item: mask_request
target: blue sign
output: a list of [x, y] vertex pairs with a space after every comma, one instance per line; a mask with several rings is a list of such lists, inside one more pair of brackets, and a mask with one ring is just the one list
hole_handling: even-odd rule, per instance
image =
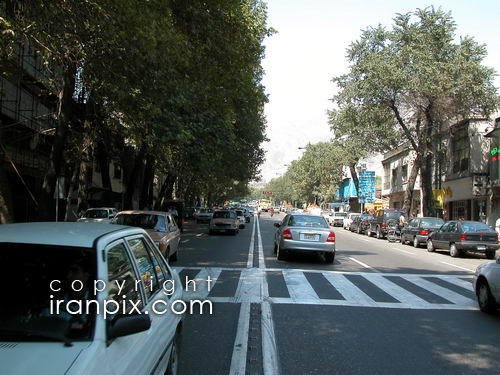
[[375, 203], [375, 171], [362, 171], [359, 175], [359, 186], [358, 201], [363, 204], [368, 203]]

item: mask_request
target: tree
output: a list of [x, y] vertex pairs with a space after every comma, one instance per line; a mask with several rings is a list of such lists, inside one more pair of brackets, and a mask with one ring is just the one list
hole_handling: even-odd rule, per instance
[[[432, 190], [432, 167], [438, 146], [436, 141], [445, 126], [473, 117], [487, 117], [496, 108], [498, 101], [496, 89], [493, 84], [494, 70], [481, 64], [486, 54], [486, 47], [477, 43], [470, 37], [461, 38], [458, 43], [454, 43], [456, 26], [449, 13], [433, 7], [396, 15], [392, 29], [388, 30], [380, 25], [363, 31], [360, 39], [352, 43], [347, 52], [350, 68], [348, 73], [334, 79], [339, 89], [333, 100], [341, 117], [352, 110], [368, 121], [344, 121], [342, 132], [357, 138], [368, 128], [366, 139], [371, 139], [373, 131], [377, 134], [389, 133], [402, 134], [401, 143], [407, 143], [416, 153], [415, 167], [420, 173], [423, 191], [424, 215], [434, 215], [434, 202]], [[370, 123], [373, 114], [376, 121]], [[333, 122], [336, 127], [338, 123], [334, 118]]]

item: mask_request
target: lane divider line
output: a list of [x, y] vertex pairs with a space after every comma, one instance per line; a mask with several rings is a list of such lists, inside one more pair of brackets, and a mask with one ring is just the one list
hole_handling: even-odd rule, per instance
[[373, 270], [376, 272], [380, 272], [376, 270], [372, 267], [352, 257], [347, 257], [351, 260], [355, 262], [365, 268]]
[[245, 302], [241, 304], [236, 336], [233, 350], [229, 374], [232, 375], [245, 375], [246, 369], [246, 362], [248, 342], [250, 318], [250, 303]]
[[265, 269], [265, 263], [263, 250], [262, 239], [260, 229], [260, 224], [258, 218], [257, 219], [257, 228], [258, 242], [258, 246], [259, 264], [259, 268], [264, 269]]
[[408, 254], [412, 255], [416, 255], [416, 254], [409, 251], [407, 251], [402, 249], [396, 248], [398, 247], [391, 246], [391, 249], [402, 252]]
[[263, 301], [261, 304], [261, 326], [262, 348], [263, 370], [264, 375], [279, 375], [280, 371], [277, 346], [271, 305], [269, 299], [269, 292], [267, 278], [265, 270], [265, 266], [262, 241], [262, 237], [260, 231], [260, 225], [257, 217], [257, 232], [259, 255], [259, 269], [262, 269], [261, 288], [261, 294]]
[[251, 268], [253, 267], [254, 251], [255, 240], [254, 240], [256, 224], [256, 219], [254, 219], [252, 227], [251, 241], [250, 241], [248, 258], [247, 263], [247, 268]]
[[459, 269], [463, 270], [473, 273], [476, 271], [463, 267], [450, 263], [443, 261], [440, 262], [440, 263], [448, 265]]

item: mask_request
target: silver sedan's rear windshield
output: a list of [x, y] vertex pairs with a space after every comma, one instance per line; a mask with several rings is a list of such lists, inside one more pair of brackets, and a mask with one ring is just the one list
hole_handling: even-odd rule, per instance
[[326, 221], [322, 216], [300, 215], [292, 215], [289, 219], [287, 225], [291, 227], [308, 227], [327, 228], [329, 227]]

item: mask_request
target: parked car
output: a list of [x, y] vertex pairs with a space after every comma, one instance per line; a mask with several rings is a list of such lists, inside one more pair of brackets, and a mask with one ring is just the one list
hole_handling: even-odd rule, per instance
[[209, 208], [199, 208], [199, 209], [195, 211], [194, 216], [196, 223], [209, 223], [211, 219], [213, 214], [213, 210]]
[[[167, 308], [173, 301], [182, 299], [182, 288], [178, 288], [168, 297], [162, 284], [168, 280], [180, 286], [180, 279], [156, 248], [144, 229], [97, 223], [50, 223], [5, 224], [0, 226], [0, 290], [5, 303], [0, 304], [0, 341], [3, 345], [0, 355], [1, 374], [116, 374], [171, 373], [176, 369], [183, 316]], [[77, 279], [76, 287], [78, 291], [70, 287]], [[106, 301], [116, 305], [109, 305], [105, 313]], [[113, 309], [119, 304], [120, 311]]]
[[361, 215], [354, 218], [349, 228], [350, 231], [355, 232], [359, 234], [364, 234], [368, 228], [369, 222], [373, 217], [373, 215], [366, 213], [362, 213]]
[[472, 282], [475, 293], [477, 297], [480, 310], [484, 312], [491, 313], [500, 306], [500, 257], [494, 262], [489, 262], [479, 265], [476, 269]]
[[274, 250], [278, 260], [285, 260], [288, 253], [297, 252], [313, 252], [323, 254], [325, 258], [325, 263], [333, 263], [335, 255], [335, 234], [324, 217], [319, 215], [295, 214], [285, 215], [285, 217], [282, 222], [277, 222], [274, 224], [277, 228], [274, 240]]
[[496, 250], [499, 248], [498, 237], [495, 230], [482, 222], [472, 221], [451, 221], [444, 224], [437, 230], [432, 232], [427, 241], [427, 250], [430, 252], [441, 249], [447, 249], [452, 257], [458, 257], [463, 253], [468, 251], [484, 253], [488, 259], [494, 259]]
[[348, 217], [347, 216], [347, 213], [343, 212], [333, 212], [332, 214], [328, 216], [328, 220], [330, 225], [336, 227], [334, 226], [338, 226], [342, 227], [343, 225], [344, 218]]
[[121, 225], [125, 225], [139, 227], [147, 231], [147, 232], [157, 246], [164, 257], [170, 261], [177, 261], [178, 257], [180, 238], [181, 233], [178, 227], [173, 214], [168, 212], [154, 211], [121, 211], [112, 222]]
[[413, 219], [405, 226], [401, 229], [401, 243], [412, 243], [414, 247], [418, 247], [422, 244], [426, 244], [429, 234], [438, 229], [444, 224], [444, 220], [439, 218], [431, 217], [419, 217]]
[[209, 225], [209, 234], [214, 234], [218, 232], [229, 232], [235, 235], [239, 232], [239, 220], [237, 216], [235, 211], [231, 210], [216, 210], [213, 214], [212, 218]]
[[347, 213], [347, 215], [343, 220], [343, 229], [349, 229], [350, 226], [354, 218], [361, 215], [361, 213]]
[[235, 210], [237, 217], [239, 221], [239, 229], [241, 229], [245, 228], [245, 224], [246, 220], [244, 212], [242, 209], [238, 209], [236, 210]]
[[385, 238], [387, 236], [388, 228], [388, 221], [399, 221], [401, 215], [406, 216], [406, 212], [402, 210], [390, 209], [383, 209], [378, 211], [376, 215], [371, 218], [368, 222], [366, 230], [366, 234], [369, 236], [375, 235], [379, 239]]
[[118, 212], [116, 208], [106, 207], [99, 208], [90, 208], [86, 210], [83, 214], [76, 222], [91, 222], [110, 223], [111, 219], [113, 219]]

